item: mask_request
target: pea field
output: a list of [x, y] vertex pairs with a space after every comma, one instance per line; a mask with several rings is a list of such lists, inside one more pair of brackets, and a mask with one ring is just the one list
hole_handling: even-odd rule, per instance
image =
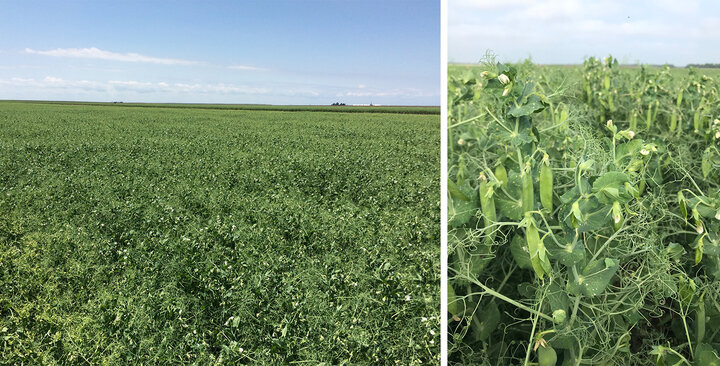
[[[137, 364], [426, 364], [439, 362], [440, 336], [440, 122], [439, 107], [430, 115], [427, 108], [392, 108], [371, 113], [349, 113], [360, 109], [295, 110], [171, 105], [88, 105], [0, 101], [0, 364], [90, 364], [94, 365]], [[707, 286], [698, 282], [698, 295]]]
[[719, 70], [621, 65], [611, 56], [601, 59], [587, 58], [581, 66], [539, 66], [532, 63], [506, 64], [491, 60], [475, 65], [450, 65], [448, 79], [448, 220], [448, 295], [450, 364], [503, 365], [720, 365], [720, 75]]

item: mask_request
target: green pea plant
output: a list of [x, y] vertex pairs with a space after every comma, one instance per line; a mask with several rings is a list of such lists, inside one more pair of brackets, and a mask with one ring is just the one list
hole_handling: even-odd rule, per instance
[[[713, 134], [720, 126], [703, 122], [704, 134], [689, 133], [691, 142], [680, 143], [680, 135], [667, 130], [674, 111], [686, 115], [696, 103], [679, 110], [673, 91], [692, 81], [672, 76], [671, 71], [625, 70], [610, 56], [601, 62], [591, 57], [579, 71], [560, 73], [526, 64], [515, 65], [490, 62], [473, 67], [451, 68], [448, 81], [449, 114], [448, 231], [448, 299], [450, 364], [575, 365], [709, 365], [719, 362], [720, 296], [720, 193], [717, 178], [718, 140]], [[651, 117], [640, 124], [631, 118], [639, 109]], [[713, 113], [713, 107], [702, 107], [705, 118]], [[702, 147], [702, 158], [691, 153]]]

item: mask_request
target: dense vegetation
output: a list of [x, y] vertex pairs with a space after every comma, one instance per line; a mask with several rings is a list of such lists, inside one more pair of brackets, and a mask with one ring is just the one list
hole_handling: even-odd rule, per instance
[[455, 364], [510, 365], [720, 365], [720, 166], [720, 110], [718, 81], [700, 71], [642, 67], [623, 68], [611, 57], [600, 60], [591, 57], [580, 67], [539, 67], [529, 62], [514, 65], [490, 62], [472, 67], [451, 67], [449, 74], [449, 260], [450, 362]]
[[341, 363], [425, 364], [439, 361], [439, 121], [437, 116], [308, 112], [249, 111], [42, 104], [4, 102], [0, 104], [0, 364], [239, 364]]
[[358, 113], [385, 113], [441, 115], [439, 106], [351, 106], [334, 104], [330, 105], [276, 105], [254, 104], [192, 104], [170, 103], [135, 103], [113, 102], [81, 102], [59, 101], [7, 101], [17, 103], [46, 104], [75, 105], [96, 106], [129, 107], [154, 108], [206, 109], [223, 110], [244, 110], [267, 111], [304, 112], [335, 112]]

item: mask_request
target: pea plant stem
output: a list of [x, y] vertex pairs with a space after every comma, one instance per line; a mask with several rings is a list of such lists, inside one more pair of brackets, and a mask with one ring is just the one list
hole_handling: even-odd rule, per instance
[[482, 288], [485, 293], [492, 296], [511, 304], [517, 307], [540, 317], [549, 321], [553, 322], [553, 318], [534, 309], [527, 306], [507, 297], [488, 287], [484, 284], [476, 279], [465, 276], [462, 276], [468, 280]]

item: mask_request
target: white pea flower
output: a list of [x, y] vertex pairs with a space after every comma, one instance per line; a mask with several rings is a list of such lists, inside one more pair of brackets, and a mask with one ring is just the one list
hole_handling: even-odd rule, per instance
[[507, 96], [510, 90], [509, 88], [505, 88], [503, 93], [502, 96]]
[[630, 139], [634, 138], [635, 134], [632, 130], [628, 130], [627, 133]]
[[611, 127], [613, 125], [613, 121], [611, 119], [607, 121], [606, 125], [607, 127]]
[[641, 149], [640, 152], [641, 154], [645, 156], [649, 155], [649, 151], [645, 149]]
[[459, 144], [457, 145], [463, 145], [464, 141], [464, 139], [460, 138], [462, 139], [459, 139], [457, 143]]
[[716, 213], [715, 218], [718, 220], [720, 220], [720, 211], [719, 209]]
[[504, 74], [500, 74], [498, 77], [498, 80], [504, 85], [508, 83], [509, 83], [510, 80], [508, 76]]
[[716, 131], [715, 136], [716, 139], [720, 139], [720, 131]]

